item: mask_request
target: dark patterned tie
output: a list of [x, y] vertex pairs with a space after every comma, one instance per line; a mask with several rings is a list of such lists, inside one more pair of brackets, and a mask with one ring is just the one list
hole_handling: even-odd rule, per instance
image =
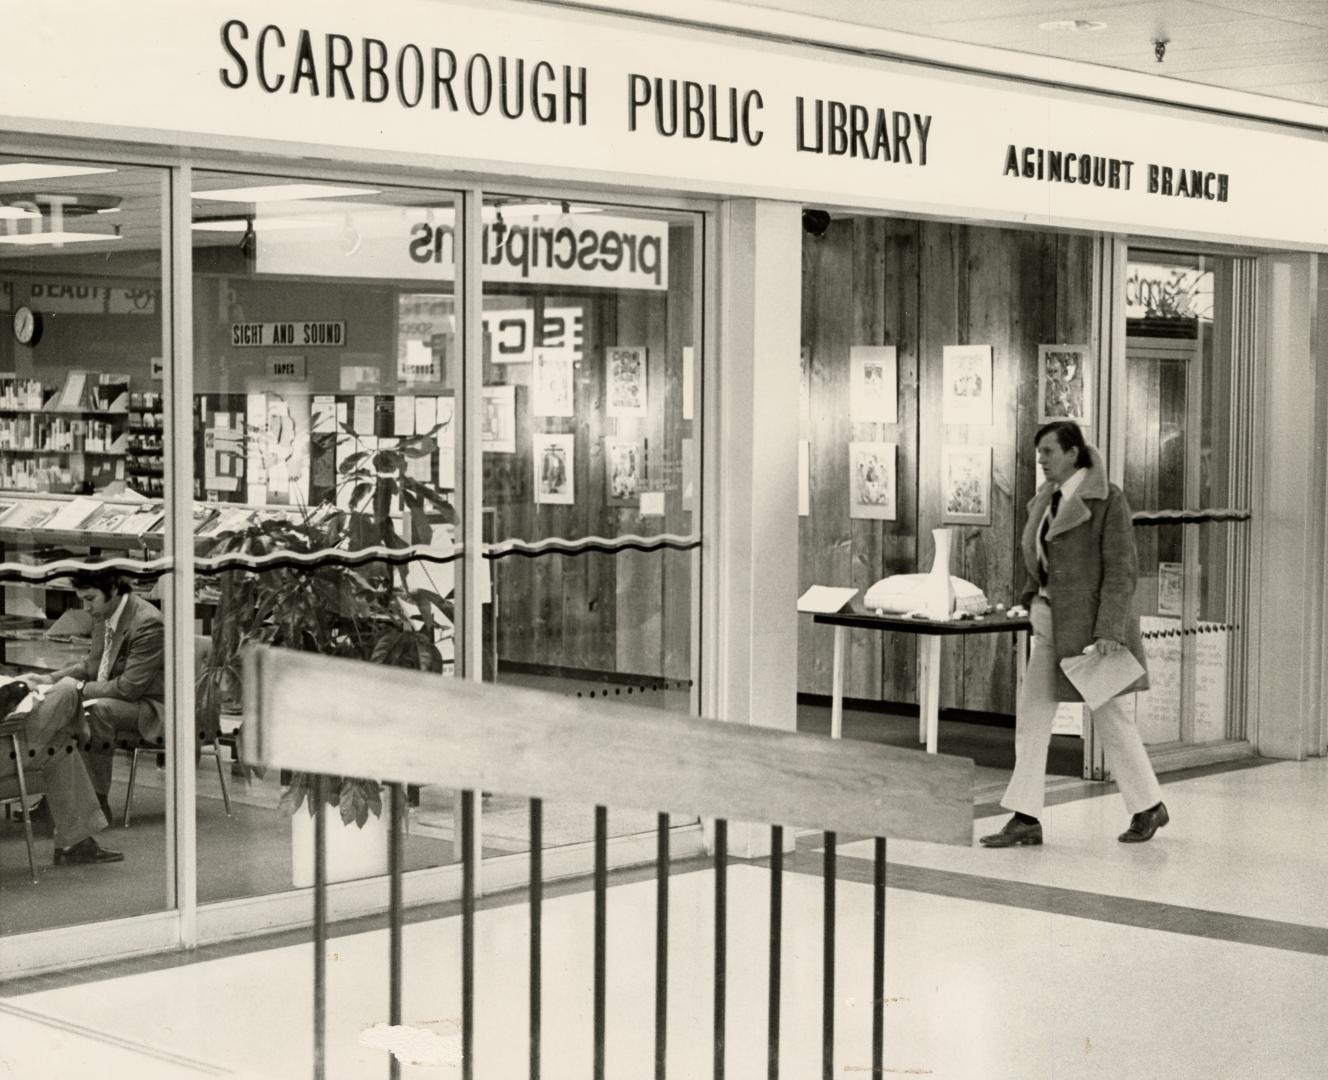
[[1039, 561], [1038, 568], [1040, 585], [1046, 586], [1048, 578], [1048, 569], [1046, 553], [1047, 539], [1050, 526], [1057, 513], [1061, 498], [1061, 493], [1058, 488], [1052, 495], [1050, 506], [1050, 513], [1044, 516], [1039, 533]]

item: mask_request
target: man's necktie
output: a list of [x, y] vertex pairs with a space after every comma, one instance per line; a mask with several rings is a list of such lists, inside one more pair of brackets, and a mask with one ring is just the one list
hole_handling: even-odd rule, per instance
[[1048, 568], [1046, 550], [1048, 532], [1052, 522], [1056, 516], [1061, 498], [1061, 493], [1059, 489], [1053, 492], [1050, 505], [1050, 511], [1043, 518], [1039, 533], [1039, 580], [1041, 585], [1045, 586], [1048, 579]]
[[100, 660], [98, 672], [98, 681], [105, 681], [109, 678], [111, 663], [111, 650], [112, 630], [109, 621], [104, 624], [104, 633], [103, 652]]

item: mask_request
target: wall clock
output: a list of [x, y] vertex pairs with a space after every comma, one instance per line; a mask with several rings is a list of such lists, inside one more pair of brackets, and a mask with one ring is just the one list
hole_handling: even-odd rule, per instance
[[13, 318], [13, 330], [16, 340], [21, 344], [27, 346], [35, 346], [40, 339], [43, 327], [42, 315], [25, 305], [16, 309]]

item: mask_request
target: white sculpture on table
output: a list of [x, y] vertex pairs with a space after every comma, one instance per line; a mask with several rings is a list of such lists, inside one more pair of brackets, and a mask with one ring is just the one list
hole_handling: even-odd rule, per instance
[[990, 609], [983, 590], [965, 580], [952, 576], [949, 571], [954, 530], [946, 528], [932, 529], [935, 547], [934, 561], [930, 573], [894, 575], [881, 579], [867, 591], [862, 602], [868, 610], [883, 614], [921, 615], [941, 622], [959, 615], [982, 615]]

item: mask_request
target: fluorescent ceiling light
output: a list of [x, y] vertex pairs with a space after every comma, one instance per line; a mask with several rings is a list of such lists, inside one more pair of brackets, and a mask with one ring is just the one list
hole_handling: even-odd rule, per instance
[[378, 189], [305, 183], [294, 183], [201, 191], [194, 191], [191, 196], [196, 200], [253, 203], [297, 201], [312, 199], [373, 195], [380, 193]]
[[1106, 28], [1107, 24], [1101, 21], [1081, 19], [1063, 19], [1043, 22], [1038, 25], [1038, 29], [1051, 32], [1084, 32], [1099, 31]]
[[191, 224], [194, 231], [244, 234], [251, 229], [255, 232], [316, 228], [321, 226], [328, 227], [340, 224], [340, 220], [327, 215], [305, 217], [269, 218], [258, 217], [251, 220], [231, 218], [195, 221]]
[[56, 163], [19, 162], [0, 165], [0, 183], [19, 182], [24, 181], [117, 172], [112, 168], [62, 165]]
[[500, 213], [504, 221], [513, 220], [540, 219], [556, 218], [566, 214], [576, 216], [603, 212], [601, 207], [569, 204], [565, 212], [562, 203], [502, 203], [494, 205], [486, 205], [482, 211], [482, 220], [486, 222], [496, 222]]
[[65, 232], [43, 232], [8, 235], [0, 234], [0, 244], [23, 246], [61, 245], [68, 243], [103, 241], [115, 241], [121, 239], [119, 235], [99, 233]]

